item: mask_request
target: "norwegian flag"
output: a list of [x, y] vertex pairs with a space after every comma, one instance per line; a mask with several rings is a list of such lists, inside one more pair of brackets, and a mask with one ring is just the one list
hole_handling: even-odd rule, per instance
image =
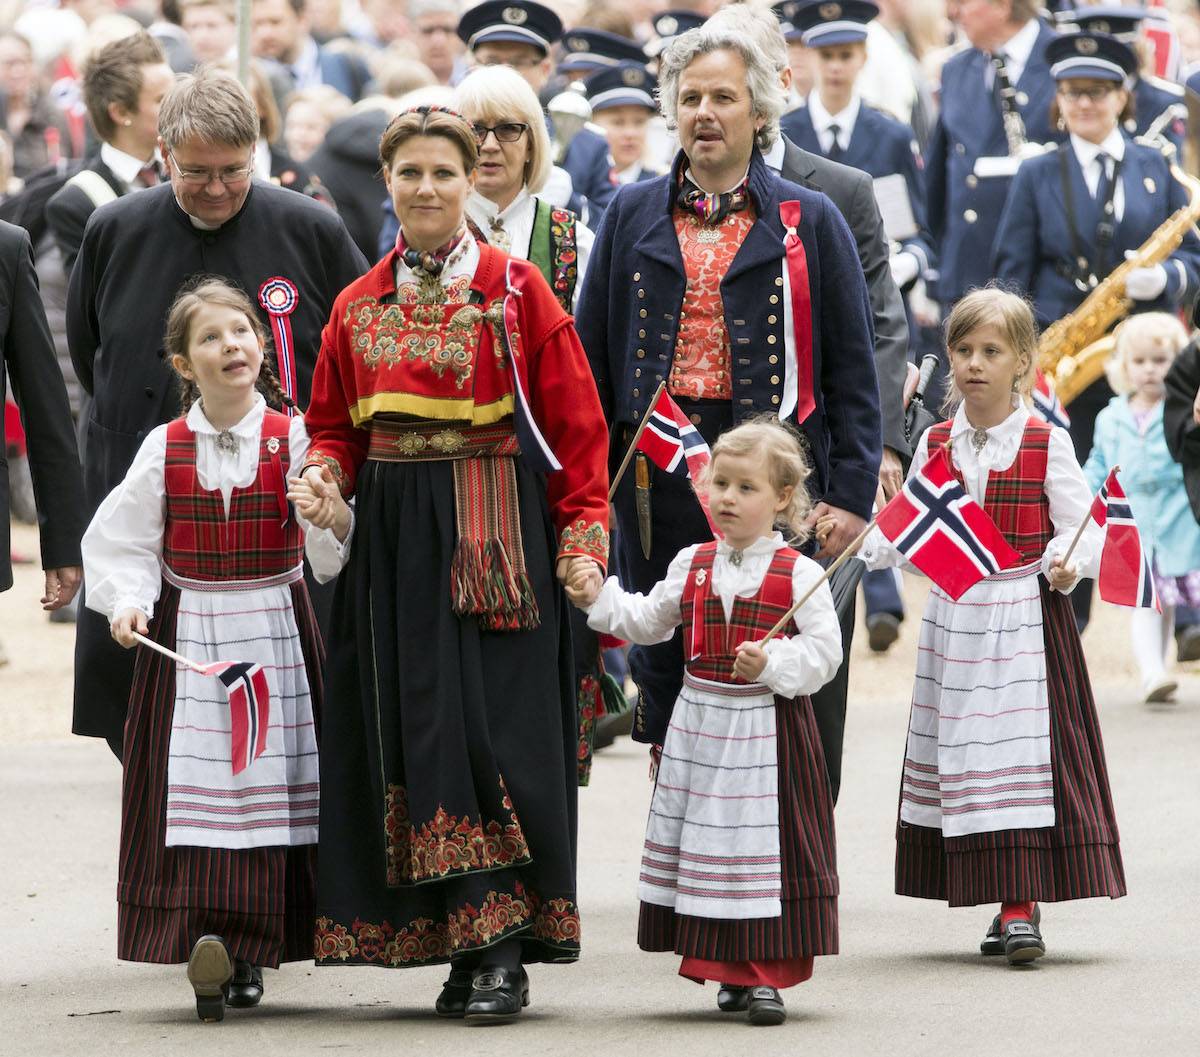
[[219, 678], [228, 691], [231, 720], [231, 748], [232, 774], [237, 775], [263, 754], [266, 748], [270, 708], [270, 694], [266, 675], [260, 663], [220, 661], [194, 667], [202, 674]]
[[950, 465], [948, 446], [942, 446], [905, 483], [901, 491], [879, 511], [876, 522], [881, 531], [910, 562], [924, 573], [953, 599], [957, 600], [977, 582], [1016, 563], [1019, 556], [984, 509], [970, 497], [955, 477]]
[[1155, 76], [1172, 81], [1177, 81], [1181, 62], [1181, 45], [1177, 34], [1172, 24], [1165, 0], [1147, 0], [1147, 14], [1142, 23], [1142, 34], [1151, 45], [1154, 53]]
[[696, 487], [711, 459], [711, 451], [695, 426], [673, 400], [665, 388], [660, 393], [637, 445], [637, 450], [643, 453], [658, 467], [668, 473], [688, 475], [714, 536], [719, 538], [720, 534], [711, 516], [706, 497]]
[[1162, 612], [1150, 568], [1131, 509], [1113, 468], [1092, 504], [1090, 515], [1105, 531], [1097, 586], [1101, 598], [1113, 604], [1138, 608], [1151, 608]]
[[1033, 413], [1048, 424], [1066, 429], [1070, 424], [1070, 418], [1064, 406], [1058, 398], [1053, 385], [1039, 368], [1036, 372], [1036, 379], [1031, 395]]

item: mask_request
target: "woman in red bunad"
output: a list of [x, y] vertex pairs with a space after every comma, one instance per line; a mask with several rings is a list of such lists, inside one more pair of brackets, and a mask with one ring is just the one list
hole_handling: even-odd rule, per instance
[[324, 731], [322, 824], [316, 948], [317, 965], [361, 964], [406, 967], [450, 962], [450, 975], [435, 1005], [439, 1014], [479, 1023], [513, 1018], [530, 999], [524, 963], [576, 961], [580, 937], [576, 893], [575, 701], [566, 603], [559, 584], [574, 556], [607, 562], [607, 434], [591, 375], [572, 323], [535, 267], [471, 238], [464, 217], [479, 152], [474, 132], [460, 114], [427, 105], [400, 113], [383, 134], [379, 155], [401, 228], [395, 251], [339, 296], [324, 335], [307, 420], [315, 438], [304, 474], [316, 489], [326, 467], [356, 503], [355, 535], [336, 599], [327, 688], [338, 706]]

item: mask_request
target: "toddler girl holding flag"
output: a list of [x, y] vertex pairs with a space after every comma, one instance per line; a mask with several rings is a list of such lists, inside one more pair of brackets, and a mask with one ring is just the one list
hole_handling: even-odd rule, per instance
[[[1033, 380], [1037, 337], [1033, 314], [1025, 300], [997, 288], [973, 291], [957, 303], [947, 322], [947, 348], [957, 409], [953, 418], [931, 427], [918, 442], [903, 497], [922, 497], [938, 521], [916, 517], [904, 533], [888, 532], [904, 549], [874, 531], [863, 548], [869, 567], [887, 567], [911, 558], [934, 579], [922, 623], [900, 798], [895, 879], [897, 893], [962, 906], [1001, 904], [980, 950], [1020, 965], [1044, 954], [1038, 903], [1125, 894], [1125, 881], [1098, 720], [1081, 643], [1066, 595], [1080, 571], [1096, 563], [1098, 531], [1091, 525], [1068, 555], [1092, 500], [1067, 432], [1031, 416], [1024, 399]], [[992, 574], [950, 587], [949, 566], [977, 560], [984, 535], [993, 533], [1006, 558]], [[974, 500], [971, 511], [932, 510], [958, 485]], [[954, 513], [961, 514], [957, 533], [944, 530]], [[963, 532], [973, 516], [979, 532]]]
[[[139, 637], [198, 662], [235, 661], [250, 664], [243, 687], [227, 694], [220, 681], [147, 647], [139, 651], [125, 732], [118, 898], [118, 956], [125, 960], [164, 963], [186, 962], [201, 1020], [222, 1020], [225, 1006], [256, 1006], [262, 995], [261, 966], [312, 958], [318, 795], [317, 738], [323, 650], [302, 574], [305, 525], [289, 505], [285, 474], [304, 460], [309, 441], [302, 420], [269, 408], [264, 398], [286, 402], [265, 354], [265, 333], [247, 296], [219, 279], [206, 279], [180, 293], [168, 315], [164, 348], [181, 380], [184, 416], [149, 433], [123, 482], [103, 501], [82, 541], [89, 607], [110, 617], [114, 639], [131, 648]], [[351, 515], [340, 499], [296, 483], [297, 510], [317, 515], [323, 527], [308, 533], [307, 550], [318, 577], [331, 578], [340, 567]]]
[[[725, 538], [683, 549], [648, 596], [626, 593], [612, 577], [603, 583], [593, 562], [577, 558], [566, 583], [569, 598], [588, 611], [590, 627], [645, 645], [666, 641], [682, 623], [687, 669], [665, 739], [646, 833], [640, 878], [639, 947], [683, 955], [680, 974], [697, 982], [718, 981], [718, 1007], [726, 1012], [747, 1011], [752, 1024], [781, 1024], [786, 1014], [779, 991], [811, 977], [814, 956], [837, 953], [837, 879], [832, 803], [824, 759], [809, 697], [833, 676], [841, 660], [841, 634], [822, 568], [790, 547], [775, 524], [802, 540], [811, 505], [804, 484], [809, 472], [797, 435], [775, 419], [747, 423], [723, 434], [713, 449], [707, 484], [710, 511]], [[786, 625], [791, 636], [760, 642], [798, 600], [806, 599]]]

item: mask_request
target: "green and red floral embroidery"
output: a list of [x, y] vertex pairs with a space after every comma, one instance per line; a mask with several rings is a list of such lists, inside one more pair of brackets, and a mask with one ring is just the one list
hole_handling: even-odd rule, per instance
[[602, 566], [607, 566], [609, 543], [609, 534], [599, 522], [587, 522], [581, 518], [563, 529], [560, 535], [558, 557], [574, 555], [584, 555], [595, 558]]
[[552, 278], [551, 284], [557, 299], [566, 313], [572, 311], [574, 293], [578, 276], [578, 257], [576, 241], [576, 217], [568, 210], [555, 208], [550, 211], [550, 228], [553, 251]]

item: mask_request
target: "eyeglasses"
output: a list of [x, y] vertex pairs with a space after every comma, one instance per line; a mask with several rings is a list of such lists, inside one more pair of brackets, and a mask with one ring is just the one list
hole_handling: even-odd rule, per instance
[[252, 164], [218, 170], [198, 169], [185, 169], [179, 165], [172, 152], [168, 150], [168, 157], [185, 185], [198, 188], [206, 187], [214, 180], [219, 180], [223, 185], [227, 186], [238, 183], [248, 178], [253, 172]]
[[1099, 85], [1083, 88], [1060, 88], [1059, 93], [1068, 100], [1075, 101], [1086, 99], [1094, 103], [1100, 102], [1109, 94], [1117, 90], [1117, 85]]
[[520, 122], [502, 122], [491, 127], [476, 122], [472, 127], [478, 142], [481, 146], [485, 142], [489, 133], [493, 134], [499, 143], [510, 143], [518, 141], [529, 129], [530, 125]]

